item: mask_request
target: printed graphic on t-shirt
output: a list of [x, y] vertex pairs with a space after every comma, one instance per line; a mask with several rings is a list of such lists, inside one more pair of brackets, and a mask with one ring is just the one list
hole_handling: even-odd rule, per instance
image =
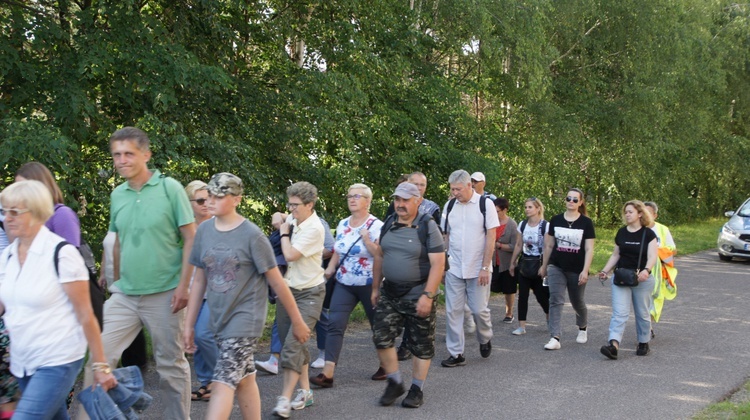
[[523, 237], [524, 250], [522, 251], [527, 255], [540, 255], [539, 248], [539, 243], [541, 242], [539, 236], [539, 230], [538, 226], [531, 228], [527, 226], [524, 230]]
[[559, 227], [556, 227], [554, 231], [557, 244], [557, 250], [561, 252], [578, 253], [581, 249], [583, 234], [583, 229], [575, 229]]
[[206, 267], [205, 271], [208, 285], [213, 292], [220, 293], [224, 293], [237, 287], [238, 283], [237, 279], [240, 266], [240, 261], [234, 250], [223, 244], [217, 244], [207, 250], [202, 261]]

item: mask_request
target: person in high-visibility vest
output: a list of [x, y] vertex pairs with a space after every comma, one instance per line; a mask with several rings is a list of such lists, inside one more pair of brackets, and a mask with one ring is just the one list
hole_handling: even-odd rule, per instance
[[[649, 227], [657, 234], [658, 248], [658, 256], [657, 263], [653, 271], [654, 276], [656, 280], [654, 290], [652, 294], [652, 304], [650, 310], [651, 317], [653, 322], [659, 322], [665, 299], [670, 300], [674, 299], [677, 294], [677, 287], [675, 280], [678, 272], [674, 264], [674, 258], [676, 254], [676, 246], [670, 231], [666, 226], [655, 221], [658, 216], [658, 207], [656, 203], [648, 201], [644, 203], [646, 207], [653, 215], [654, 223]], [[654, 336], [654, 332], [652, 327], [652, 339]]]

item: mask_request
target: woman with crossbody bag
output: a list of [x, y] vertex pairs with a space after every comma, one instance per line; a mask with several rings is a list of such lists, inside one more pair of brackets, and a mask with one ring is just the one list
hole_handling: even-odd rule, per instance
[[526, 322], [528, 310], [529, 291], [533, 290], [536, 299], [542, 308], [548, 320], [549, 316], [549, 288], [545, 286], [539, 272], [541, 266], [544, 243], [544, 236], [548, 231], [548, 224], [544, 217], [544, 205], [538, 198], [532, 197], [525, 201], [524, 208], [527, 219], [521, 223], [517, 231], [518, 237], [511, 260], [510, 273], [515, 275], [519, 282], [518, 299], [518, 315], [519, 327], [512, 332], [513, 335], [522, 335], [526, 333]]
[[[330, 304], [328, 333], [326, 337], [325, 354], [325, 365], [322, 372], [316, 376], [310, 378], [310, 382], [322, 388], [329, 388], [333, 386], [333, 376], [343, 344], [343, 340], [350, 314], [358, 303], [361, 303], [371, 326], [374, 312], [371, 301], [373, 273], [373, 255], [377, 250], [377, 243], [383, 223], [369, 212], [372, 195], [371, 189], [365, 184], [354, 184], [349, 187], [346, 197], [351, 216], [340, 221], [336, 230], [334, 253], [325, 274], [327, 278], [335, 275], [336, 284]], [[372, 376], [372, 380], [385, 380], [385, 373], [382, 367]]]
[[613, 360], [618, 358], [618, 352], [632, 303], [635, 316], [638, 341], [637, 355], [644, 356], [649, 353], [649, 343], [651, 336], [650, 303], [655, 281], [651, 272], [656, 263], [658, 246], [655, 233], [649, 227], [654, 220], [641, 201], [630, 200], [624, 206], [622, 212], [626, 226], [619, 229], [615, 237], [615, 246], [612, 254], [605, 266], [599, 273], [600, 280], [605, 280], [611, 270], [617, 268], [617, 277], [625, 277], [629, 274], [635, 277], [635, 285], [629, 285], [613, 278], [612, 291], [612, 313], [609, 330], [609, 340], [607, 345], [601, 347], [601, 353]]

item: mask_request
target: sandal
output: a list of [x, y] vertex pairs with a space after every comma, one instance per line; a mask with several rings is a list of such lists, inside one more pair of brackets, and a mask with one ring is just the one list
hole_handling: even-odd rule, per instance
[[204, 385], [199, 388], [198, 389], [191, 392], [191, 400], [193, 401], [208, 400], [210, 397], [211, 390], [207, 388], [208, 387]]

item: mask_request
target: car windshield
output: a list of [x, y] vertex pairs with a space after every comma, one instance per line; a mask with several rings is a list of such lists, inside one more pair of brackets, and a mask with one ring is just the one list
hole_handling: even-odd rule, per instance
[[750, 217], [750, 200], [747, 200], [739, 210], [737, 213], [739, 216], [746, 217]]

